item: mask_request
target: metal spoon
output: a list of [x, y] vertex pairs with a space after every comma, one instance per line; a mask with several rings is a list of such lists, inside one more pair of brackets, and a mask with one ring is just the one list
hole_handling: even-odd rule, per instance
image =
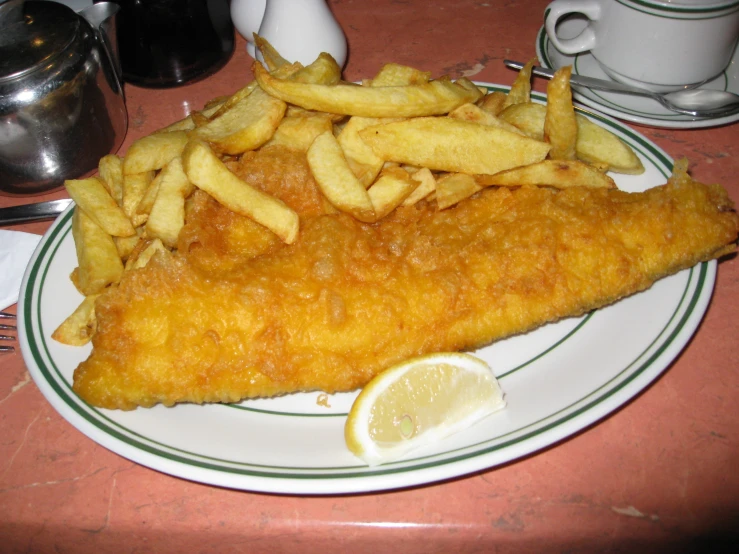
[[[706, 89], [687, 89], [663, 94], [613, 81], [599, 79], [573, 74], [570, 79], [571, 84], [598, 90], [651, 97], [666, 108], [672, 111], [697, 118], [717, 118], [731, 115], [739, 112], [739, 95], [726, 91]], [[553, 70], [536, 66], [531, 72], [539, 77], [550, 78], [555, 74]], [[521, 69], [525, 64], [511, 60], [504, 60], [505, 65], [514, 69]]]

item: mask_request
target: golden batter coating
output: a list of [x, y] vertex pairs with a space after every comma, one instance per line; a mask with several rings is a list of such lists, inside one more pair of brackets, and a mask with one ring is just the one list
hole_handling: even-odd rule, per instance
[[[195, 261], [197, 239], [177, 255], [158, 255], [145, 268], [127, 273], [118, 287], [103, 294], [96, 303], [98, 325], [91, 356], [74, 371], [74, 388], [87, 402], [100, 407], [125, 409], [182, 402], [233, 402], [252, 397], [266, 397], [300, 391], [348, 391], [362, 386], [386, 367], [409, 357], [430, 352], [472, 349], [565, 317], [579, 315], [645, 289], [660, 278], [731, 251], [739, 229], [739, 219], [722, 187], [699, 184], [683, 177], [642, 193], [580, 188], [557, 191], [549, 188], [487, 189], [449, 209], [440, 211], [430, 202], [399, 208], [375, 225], [362, 223], [345, 214], [318, 214], [319, 209], [302, 218], [298, 241], [289, 246], [271, 240], [266, 248], [244, 254], [237, 240], [220, 242], [219, 250]], [[193, 215], [181, 237], [197, 235], [214, 218], [229, 217], [232, 225], [244, 225], [201, 198], [201, 219]]]

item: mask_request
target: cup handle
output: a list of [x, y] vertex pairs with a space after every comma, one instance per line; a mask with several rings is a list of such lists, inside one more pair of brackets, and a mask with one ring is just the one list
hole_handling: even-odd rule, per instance
[[[592, 22], [599, 19], [602, 11], [601, 4], [594, 0], [555, 0], [545, 9], [545, 28], [549, 39], [559, 51], [565, 54], [575, 54], [592, 49], [596, 43], [596, 36], [591, 26]], [[587, 27], [576, 37], [569, 39], [560, 39], [556, 33], [556, 26], [560, 19], [569, 14], [581, 14], [586, 16], [590, 21]]]

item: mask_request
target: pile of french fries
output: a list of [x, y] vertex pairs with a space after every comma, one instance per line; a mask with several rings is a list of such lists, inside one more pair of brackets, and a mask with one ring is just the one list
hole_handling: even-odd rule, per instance
[[227, 162], [249, 151], [276, 144], [305, 152], [310, 170], [326, 200], [336, 209], [367, 223], [376, 222], [401, 205], [408, 206], [425, 199], [443, 210], [489, 186], [615, 187], [606, 171], [637, 174], [645, 170], [636, 154], [613, 134], [574, 112], [569, 81], [570, 67], [561, 68], [549, 84], [546, 106], [531, 101], [531, 60], [519, 73], [508, 93], [483, 90], [465, 78], [452, 80], [393, 63], [385, 65], [374, 78], [358, 84], [343, 82], [339, 65], [326, 53], [307, 66], [288, 62], [265, 41], [255, 37], [267, 67], [256, 61], [253, 67], [255, 80], [229, 97], [216, 99], [186, 118], [134, 142], [123, 157], [109, 154], [100, 160], [97, 176], [64, 183], [76, 205], [71, 226], [79, 264], [70, 278], [85, 299], [52, 335], [61, 344], [85, 345], [95, 332], [95, 299], [120, 281], [124, 273], [144, 266], [157, 252], [167, 256], [174, 250], [186, 216], [186, 199], [197, 187], [229, 209], [264, 225], [288, 245], [298, 239], [300, 222], [297, 213], [280, 200], [248, 185], [228, 169]]

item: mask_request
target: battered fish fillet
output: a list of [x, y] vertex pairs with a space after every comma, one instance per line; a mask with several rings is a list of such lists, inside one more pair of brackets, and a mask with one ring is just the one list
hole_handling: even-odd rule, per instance
[[376, 374], [395, 362], [428, 352], [472, 349], [565, 317], [579, 315], [649, 287], [657, 279], [732, 251], [739, 227], [739, 220], [724, 190], [682, 178], [640, 194], [579, 188], [558, 191], [546, 188], [488, 189], [448, 210], [438, 211], [430, 202], [399, 209], [377, 224], [363, 224], [344, 214], [317, 215], [303, 219], [299, 238], [292, 246], [272, 245], [257, 257], [223, 266], [189, 262], [187, 253], [157, 256], [143, 269], [127, 273], [120, 285], [101, 296], [96, 306], [98, 323], [91, 356], [74, 371], [74, 390], [93, 406], [124, 409], [182, 402], [229, 402], [301, 391], [348, 391], [364, 385]]

